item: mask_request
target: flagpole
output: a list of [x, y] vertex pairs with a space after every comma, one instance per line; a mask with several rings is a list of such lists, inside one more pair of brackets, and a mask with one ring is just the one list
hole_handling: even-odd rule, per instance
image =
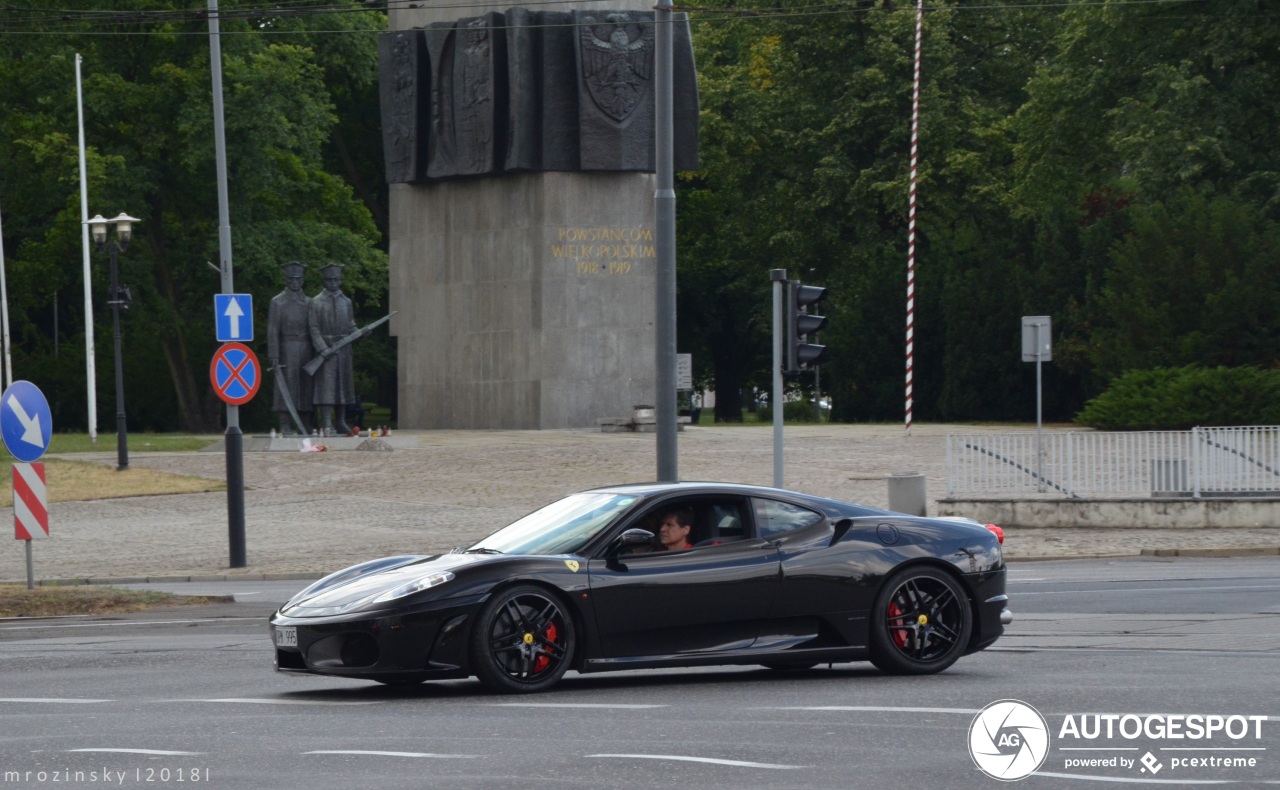
[[10, 341], [8, 307], [3, 244], [2, 220], [0, 220], [0, 333], [2, 337], [4, 364], [4, 380], [0, 384], [0, 390], [12, 384], [13, 379], [10, 350]]
[[908, 245], [906, 351], [905, 400], [905, 434], [910, 437], [913, 417], [913, 381], [915, 290], [918, 134], [920, 111], [920, 89], [923, 13], [923, 0], [918, 0], [916, 16], [913, 78], [910, 153]]
[[82, 92], [81, 69], [82, 57], [78, 52], [75, 59], [79, 144], [80, 187], [82, 222], [82, 243], [84, 298], [88, 431], [91, 442], [96, 443], [97, 433], [96, 377], [95, 364], [94, 329], [89, 239], [86, 153]]

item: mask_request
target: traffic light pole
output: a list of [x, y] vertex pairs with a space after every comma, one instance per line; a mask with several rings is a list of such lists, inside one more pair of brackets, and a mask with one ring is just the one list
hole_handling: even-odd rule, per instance
[[660, 483], [678, 481], [676, 378], [676, 246], [675, 242], [676, 196], [674, 189], [673, 144], [672, 7], [671, 0], [660, 0], [655, 7], [655, 142], [656, 187], [655, 198], [656, 262], [656, 430], [657, 479]]
[[784, 300], [788, 286], [785, 269], [774, 269], [769, 272], [773, 287], [773, 336], [771, 405], [773, 418], [773, 485], [777, 488], [783, 487], [783, 366], [784, 326], [786, 311]]

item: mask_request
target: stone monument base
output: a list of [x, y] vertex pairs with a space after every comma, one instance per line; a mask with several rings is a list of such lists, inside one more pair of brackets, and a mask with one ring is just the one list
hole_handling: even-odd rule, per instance
[[[326, 451], [380, 451], [402, 449], [417, 449], [420, 445], [415, 437], [406, 435], [393, 435], [382, 437], [306, 437], [313, 447], [325, 447]], [[304, 442], [303, 437], [272, 437], [268, 435], [245, 435], [242, 440], [244, 452], [303, 452]], [[225, 452], [225, 439], [221, 439], [216, 442], [201, 449], [200, 452]]]

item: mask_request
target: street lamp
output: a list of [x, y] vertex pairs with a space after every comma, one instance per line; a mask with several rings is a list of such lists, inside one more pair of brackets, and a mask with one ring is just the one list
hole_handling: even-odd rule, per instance
[[[118, 255], [126, 249], [132, 237], [132, 223], [141, 221], [122, 212], [111, 220], [104, 219], [100, 214], [89, 220], [92, 237], [99, 252], [108, 251], [110, 263], [110, 284], [107, 303], [112, 307], [114, 330], [115, 381], [117, 416], [118, 472], [129, 469], [128, 456], [122, 361], [122, 351], [119, 310], [123, 307], [127, 308], [131, 301], [131, 295], [128, 286], [120, 286], [118, 282]], [[116, 237], [108, 242], [108, 224], [116, 226]]]

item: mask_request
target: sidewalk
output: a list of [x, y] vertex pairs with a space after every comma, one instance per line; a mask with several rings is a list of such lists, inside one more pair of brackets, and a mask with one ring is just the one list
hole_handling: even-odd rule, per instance
[[[652, 480], [656, 474], [655, 435], [561, 431], [436, 431], [397, 433], [399, 449], [389, 452], [248, 452], [244, 455], [247, 568], [230, 570], [226, 494], [212, 493], [56, 503], [50, 507], [51, 539], [33, 542], [36, 580], [256, 577], [314, 578], [364, 559], [399, 553], [433, 553], [468, 544], [541, 505], [572, 492], [601, 485]], [[922, 472], [926, 477], [932, 515], [945, 491], [945, 438], [956, 426], [916, 424], [909, 438], [898, 425], [799, 426], [786, 428], [785, 486], [799, 491], [887, 507], [887, 476], [899, 472]], [[1005, 546], [1008, 560], [1190, 552], [1280, 554], [1280, 526], [1268, 529], [1009, 530]], [[706, 427], [691, 428], [678, 435], [679, 475], [682, 480], [713, 480], [769, 485], [773, 484], [772, 430], [768, 427]], [[134, 453], [130, 465], [225, 480], [223, 453]], [[0, 580], [26, 582], [23, 543], [14, 541], [0, 553]], [[114, 465], [114, 453], [69, 456]], [[12, 509], [2, 512], [11, 524]]]

